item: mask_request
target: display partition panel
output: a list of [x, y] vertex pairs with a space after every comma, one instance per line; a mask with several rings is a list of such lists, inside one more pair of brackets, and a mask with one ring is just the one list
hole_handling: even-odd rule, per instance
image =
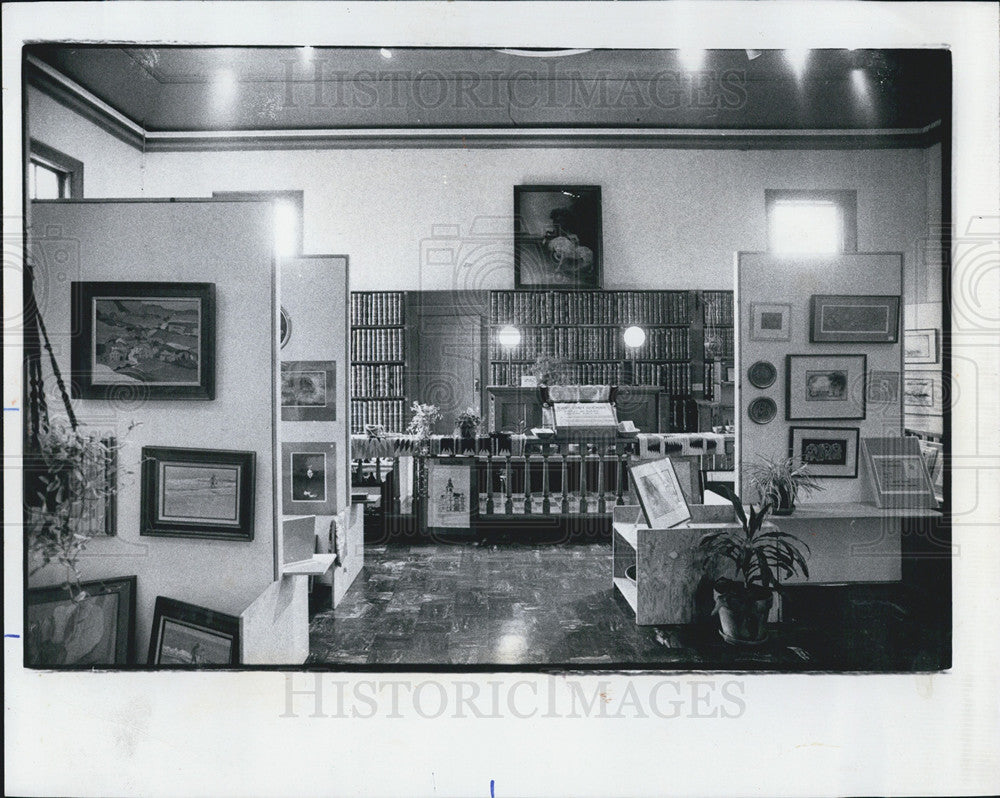
[[[791, 441], [802, 447], [802, 428], [823, 429], [822, 435], [836, 438], [839, 430], [850, 443], [859, 437], [902, 435], [903, 396], [897, 385], [902, 369], [901, 319], [892, 318], [880, 341], [860, 340], [874, 336], [840, 334], [821, 341], [813, 332], [817, 306], [831, 298], [864, 309], [879, 303], [888, 307], [893, 317], [904, 293], [902, 253], [852, 253], [833, 256], [777, 256], [765, 253], [738, 253], [736, 269], [737, 298], [738, 454], [740, 462], [789, 457]], [[867, 492], [854, 471], [852, 447], [848, 461], [836, 466], [826, 463], [818, 476], [823, 489], [798, 503], [851, 503], [868, 501]], [[788, 339], [762, 337], [754, 325], [764, 304], [789, 306]], [[761, 362], [775, 365], [777, 373], [773, 381], [749, 378], [749, 370]], [[760, 423], [754, 412], [762, 398], [774, 401], [778, 412], [766, 423]]]

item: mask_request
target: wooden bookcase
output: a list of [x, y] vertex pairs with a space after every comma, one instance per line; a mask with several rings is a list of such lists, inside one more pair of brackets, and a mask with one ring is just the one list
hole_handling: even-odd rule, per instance
[[387, 431], [402, 432], [407, 422], [405, 384], [406, 359], [405, 304], [403, 292], [351, 292], [351, 432], [362, 433], [367, 424], [382, 424]]
[[[532, 364], [541, 356], [559, 357], [567, 362], [570, 382], [663, 387], [669, 398], [669, 425], [671, 431], [696, 431], [698, 427], [698, 400], [713, 399], [705, 373], [712, 373], [709, 365], [718, 361], [724, 377], [726, 355], [731, 365], [733, 348], [732, 292], [728, 291], [494, 291], [490, 293], [489, 378], [492, 385], [520, 386], [521, 377], [530, 374]], [[508, 354], [497, 342], [497, 331], [508, 323], [518, 328], [522, 337], [521, 344]], [[646, 342], [637, 350], [628, 350], [621, 337], [625, 328], [636, 324], [646, 331]]]

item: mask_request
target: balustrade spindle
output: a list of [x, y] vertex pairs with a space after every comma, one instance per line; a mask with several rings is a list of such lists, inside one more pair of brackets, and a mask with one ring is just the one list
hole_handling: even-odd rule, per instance
[[524, 456], [524, 495], [525, 497], [524, 512], [527, 516], [532, 513], [531, 475], [530, 462], [530, 456], [526, 453]]
[[505, 514], [509, 515], [513, 515], [512, 488], [511, 454], [507, 454], [505, 460], [506, 460], [505, 467], [506, 484], [505, 489], [506, 494], [505, 505]]
[[625, 478], [625, 468], [626, 454], [620, 451], [616, 464], [616, 474], [617, 478], [616, 493], [616, 505], [620, 506], [624, 505], [623, 489]]
[[568, 491], [568, 472], [567, 457], [566, 453], [561, 453], [561, 484], [562, 490], [561, 509], [561, 513], [565, 515], [569, 512]]
[[604, 482], [604, 455], [600, 453], [598, 455], [597, 482], [597, 492], [598, 496], [597, 511], [600, 515], [606, 513], [605, 487]]
[[581, 456], [580, 483], [580, 500], [579, 513], [584, 514], [588, 511], [586, 470], [587, 464], [587, 454], [582, 451]]
[[486, 458], [486, 490], [487, 494], [486, 507], [486, 514], [492, 514], [494, 510], [492, 471], [492, 454], [487, 451]]
[[551, 512], [551, 508], [549, 490], [549, 484], [548, 461], [549, 455], [546, 449], [542, 454], [542, 492], [543, 496], [542, 501], [542, 514], [548, 514]]

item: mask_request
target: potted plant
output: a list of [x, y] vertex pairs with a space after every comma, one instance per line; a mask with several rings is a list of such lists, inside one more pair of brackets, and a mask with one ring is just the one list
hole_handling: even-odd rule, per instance
[[426, 446], [437, 422], [441, 419], [441, 413], [436, 405], [413, 402], [411, 408], [413, 415], [407, 427], [407, 433], [417, 438], [420, 444]]
[[[708, 562], [716, 567], [723, 562], [733, 566], [733, 577], [724, 576], [714, 579], [713, 586], [715, 605], [713, 614], [718, 614], [723, 638], [728, 642], [740, 644], [755, 644], [767, 639], [766, 621], [774, 600], [774, 591], [779, 588], [779, 580], [800, 573], [808, 579], [809, 574], [806, 559], [809, 553], [809, 546], [795, 536], [765, 524], [777, 501], [773, 493], [762, 492], [760, 505], [749, 504], [747, 514], [741, 497], [727, 487], [716, 489], [730, 501], [741, 526], [738, 530], [731, 527], [708, 533], [698, 542]], [[813, 480], [800, 471], [796, 479]]]
[[762, 505], [767, 503], [772, 514], [778, 516], [790, 515], [794, 512], [795, 502], [799, 495], [806, 496], [822, 488], [808, 470], [807, 464], [797, 463], [792, 457], [779, 460], [771, 460], [762, 458], [758, 461], [745, 465], [745, 474], [749, 485], [757, 494]]
[[482, 417], [477, 410], [470, 406], [458, 415], [456, 420], [458, 433], [461, 438], [467, 439], [474, 438], [482, 421]]

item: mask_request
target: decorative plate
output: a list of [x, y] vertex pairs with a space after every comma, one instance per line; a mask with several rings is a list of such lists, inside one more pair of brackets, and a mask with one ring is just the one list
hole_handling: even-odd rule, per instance
[[771, 399], [767, 397], [760, 397], [755, 399], [749, 404], [748, 411], [748, 415], [751, 420], [758, 424], [767, 424], [775, 418], [777, 410], [775, 402]]
[[748, 378], [751, 384], [755, 387], [761, 389], [769, 387], [775, 382], [777, 375], [776, 367], [772, 363], [765, 361], [757, 361], [748, 369]]

